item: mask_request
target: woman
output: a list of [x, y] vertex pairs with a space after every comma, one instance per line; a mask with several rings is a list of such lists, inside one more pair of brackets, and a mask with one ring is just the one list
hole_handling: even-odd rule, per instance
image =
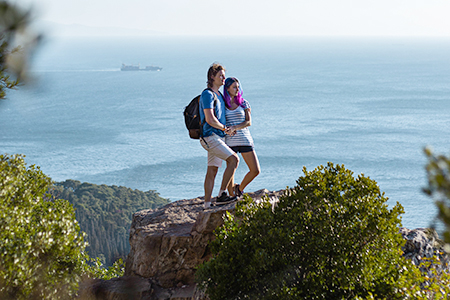
[[234, 176], [232, 177], [228, 186], [229, 195], [234, 195], [238, 197], [242, 196], [244, 189], [260, 172], [260, 167], [258, 159], [254, 149], [253, 140], [248, 127], [251, 126], [251, 112], [250, 103], [242, 98], [242, 90], [238, 79], [232, 77], [225, 80], [224, 91], [224, 97], [226, 108], [225, 112], [226, 116], [226, 126], [236, 134], [232, 135], [227, 135], [225, 141], [228, 146], [234, 151], [241, 154], [249, 169], [248, 173], [244, 177], [240, 184], [234, 184]]

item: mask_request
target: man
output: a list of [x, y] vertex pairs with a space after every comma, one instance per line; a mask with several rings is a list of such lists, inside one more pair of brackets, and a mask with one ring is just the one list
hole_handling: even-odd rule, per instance
[[229, 197], [226, 192], [227, 187], [238, 166], [239, 159], [236, 153], [225, 144], [225, 134], [234, 134], [230, 129], [225, 126], [226, 122], [225, 115], [225, 104], [222, 95], [218, 89], [225, 84], [225, 68], [219, 64], [215, 63], [210, 66], [207, 74], [208, 82], [208, 88], [203, 91], [200, 98], [199, 108], [201, 121], [203, 125], [203, 137], [199, 139], [201, 144], [208, 152], [208, 165], [204, 183], [205, 197], [204, 207], [207, 208], [211, 206], [211, 197], [217, 172], [222, 163], [222, 159], [226, 161], [227, 165], [224, 172], [219, 195], [216, 201], [216, 205], [225, 204], [237, 199], [234, 197]]

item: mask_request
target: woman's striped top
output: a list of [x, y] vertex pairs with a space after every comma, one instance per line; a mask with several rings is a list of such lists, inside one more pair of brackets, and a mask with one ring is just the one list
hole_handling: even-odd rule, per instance
[[[248, 127], [247, 127], [240, 130], [238, 130], [234, 136], [227, 135], [225, 140], [227, 145], [231, 147], [238, 146], [253, 146], [253, 140]], [[225, 112], [226, 116], [226, 126], [230, 126], [237, 125], [245, 121], [245, 109], [249, 109], [250, 105], [247, 100], [244, 100], [243, 105], [238, 107], [233, 110], [226, 108]]]

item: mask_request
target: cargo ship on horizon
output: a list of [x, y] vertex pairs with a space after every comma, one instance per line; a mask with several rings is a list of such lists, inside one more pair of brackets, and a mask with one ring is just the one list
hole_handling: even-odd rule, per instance
[[140, 68], [140, 65], [130, 65], [122, 64], [121, 71], [161, 71], [162, 69], [161, 67], [150, 65], [152, 66], [147, 66], [144, 68]]

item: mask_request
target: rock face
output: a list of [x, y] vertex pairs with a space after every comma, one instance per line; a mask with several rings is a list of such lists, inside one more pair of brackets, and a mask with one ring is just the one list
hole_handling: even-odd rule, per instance
[[439, 255], [439, 250], [442, 250], [443, 244], [434, 230], [427, 228], [419, 228], [412, 230], [405, 228], [400, 228], [400, 232], [405, 240], [407, 241], [402, 249], [404, 252], [403, 256], [407, 258], [412, 260], [415, 265], [419, 265], [423, 258], [430, 258], [434, 255]]
[[[207, 209], [203, 208], [203, 198], [197, 198], [186, 200], [180, 200], [166, 205], [158, 209], [141, 211], [134, 214], [130, 232], [130, 241], [131, 249], [126, 262], [126, 276], [137, 276], [151, 279], [158, 289], [180, 290], [190, 288], [194, 283], [194, 275], [196, 266], [210, 258], [208, 244], [214, 237], [214, 230], [223, 224], [223, 216], [226, 211], [234, 211], [236, 203], [212, 207]], [[276, 202], [284, 191], [270, 192], [264, 189], [248, 195], [257, 201], [266, 195]], [[192, 298], [179, 298], [183, 300]]]
[[[405, 245], [402, 248], [404, 257], [411, 260], [417, 267], [426, 259], [432, 258], [435, 255], [438, 259], [439, 263], [434, 263], [433, 266], [435, 271], [440, 272], [444, 270], [444, 269], [448, 271], [447, 266], [449, 262], [449, 256], [445, 254], [443, 241], [439, 239], [438, 235], [435, 230], [427, 228], [419, 228], [412, 230], [405, 228], [400, 228], [400, 232], [406, 241]], [[433, 270], [422, 266], [420, 268], [422, 272], [427, 272], [429, 277], [433, 277], [432, 272]]]

